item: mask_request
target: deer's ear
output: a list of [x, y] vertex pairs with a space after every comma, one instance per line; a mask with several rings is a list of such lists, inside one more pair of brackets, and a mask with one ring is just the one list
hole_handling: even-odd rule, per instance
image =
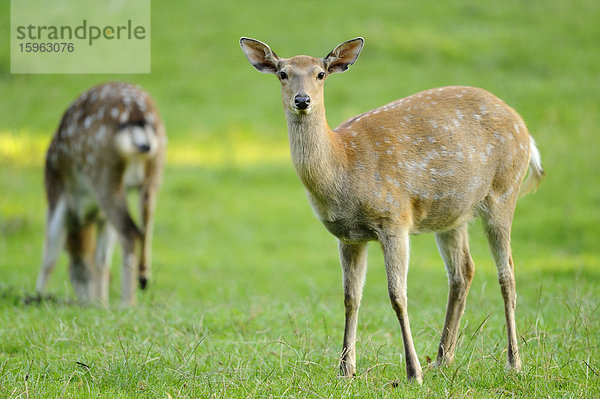
[[240, 38], [240, 45], [249, 62], [259, 71], [263, 73], [277, 73], [277, 62], [279, 58], [270, 48], [269, 46], [264, 43], [257, 40], [245, 37]]
[[346, 71], [350, 65], [354, 64], [358, 57], [364, 45], [364, 38], [360, 37], [345, 42], [339, 45], [324, 58], [324, 64], [329, 73], [340, 73]]

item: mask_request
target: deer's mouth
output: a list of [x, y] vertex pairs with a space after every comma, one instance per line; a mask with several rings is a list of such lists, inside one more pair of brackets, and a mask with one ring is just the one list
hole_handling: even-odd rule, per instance
[[312, 104], [308, 104], [306, 105], [302, 104], [298, 105], [293, 102], [289, 105], [290, 110], [295, 114], [298, 115], [306, 115], [310, 113], [311, 112], [313, 108]]
[[295, 106], [292, 106], [291, 108], [294, 113], [298, 115], [304, 115], [309, 114], [312, 109], [312, 107], [310, 107], [302, 109]]

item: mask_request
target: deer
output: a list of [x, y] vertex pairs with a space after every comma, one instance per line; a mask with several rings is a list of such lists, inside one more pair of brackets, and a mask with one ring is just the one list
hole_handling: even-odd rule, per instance
[[[125, 305], [134, 305], [136, 301], [136, 276], [141, 288], [146, 289], [151, 271], [151, 246], [157, 191], [161, 183], [167, 140], [165, 130], [153, 100], [147, 92], [137, 86], [121, 82], [108, 82], [88, 89], [72, 102], [65, 112], [47, 150], [45, 166], [45, 189], [48, 204], [42, 264], [36, 281], [36, 290], [40, 295], [45, 292], [49, 276], [54, 268], [64, 246], [69, 256], [69, 277], [78, 301], [85, 305], [93, 303], [108, 304], [110, 271], [115, 241], [119, 239], [122, 250], [122, 279], [121, 302]], [[139, 195], [139, 228], [128, 209], [127, 190], [135, 190]]]
[[538, 149], [519, 114], [500, 99], [481, 88], [458, 86], [441, 87], [413, 94], [351, 118], [332, 130], [326, 119], [324, 101], [324, 83], [330, 75], [343, 72], [355, 63], [364, 45], [364, 39], [360, 37], [341, 43], [323, 58], [300, 55], [281, 59], [266, 43], [243, 36], [239, 43], [249, 63], [260, 72], [274, 74], [280, 82], [292, 162], [314, 212], [327, 230], [337, 238], [343, 280], [345, 325], [340, 363], [341, 374], [350, 378], [356, 375], [356, 329], [367, 265], [367, 243], [378, 240], [383, 250], [389, 297], [400, 325], [408, 380], [422, 384], [423, 374], [412, 339], [407, 306], [407, 275], [409, 260], [409, 238], [411, 234], [433, 233], [447, 272], [449, 290], [445, 320], [434, 366], [448, 365], [454, 358], [460, 322], [475, 270], [468, 243], [468, 223], [477, 216], [481, 218], [495, 264], [504, 305], [507, 335], [507, 369], [517, 372], [521, 369], [515, 320], [516, 290], [510, 239], [513, 217], [518, 196], [536, 190], [544, 174]]

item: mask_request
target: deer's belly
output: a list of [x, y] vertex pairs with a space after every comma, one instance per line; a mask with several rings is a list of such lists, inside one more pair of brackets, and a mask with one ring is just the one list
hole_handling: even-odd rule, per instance
[[96, 218], [99, 213], [99, 207], [98, 202], [88, 185], [80, 184], [82, 185], [73, 184], [67, 192], [66, 195], [66, 199], [69, 210], [69, 214], [73, 221], [79, 224], [84, 224]]

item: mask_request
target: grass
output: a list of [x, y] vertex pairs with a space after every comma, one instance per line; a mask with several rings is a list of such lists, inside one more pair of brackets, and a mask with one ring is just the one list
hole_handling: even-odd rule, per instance
[[[117, 300], [111, 310], [83, 309], [72, 303], [64, 263], [53, 274], [50, 290], [55, 296], [39, 303], [29, 297], [38, 263], [42, 227], [41, 204], [21, 204], [40, 210], [37, 222], [15, 221], [3, 230], [10, 243], [7, 262], [24, 265], [10, 271], [3, 263], [4, 283], [0, 290], [0, 333], [4, 339], [0, 346], [0, 378], [5, 382], [1, 396], [25, 395], [78, 397], [85, 396], [128, 397], [137, 395], [157, 397], [220, 397], [277, 396], [332, 397], [344, 396], [481, 397], [527, 393], [532, 397], [585, 397], [599, 387], [598, 342], [597, 258], [575, 257], [552, 258], [544, 246], [531, 254], [527, 238], [515, 239], [519, 292], [518, 323], [525, 369], [522, 375], [504, 374], [505, 338], [502, 305], [494, 270], [478, 225], [473, 226], [472, 247], [478, 270], [468, 303], [456, 362], [448, 370], [427, 372], [422, 388], [405, 384], [401, 340], [396, 321], [388, 303], [380, 251], [373, 245], [359, 329], [359, 377], [351, 382], [337, 377], [337, 360], [343, 325], [343, 306], [334, 240], [313, 219], [292, 169], [285, 166], [263, 165], [242, 168], [168, 168], [162, 195], [155, 241], [154, 283], [135, 309], [118, 309]], [[409, 302], [415, 342], [423, 364], [436, 353], [446, 293], [444, 272], [430, 235], [413, 238], [413, 254], [409, 279]], [[24, 181], [16, 185], [12, 179], [1, 182], [14, 193], [31, 188], [39, 177], [37, 170], [20, 169]], [[113, 267], [113, 282], [119, 282], [119, 267]], [[112, 297], [118, 298], [117, 284], [112, 285]], [[399, 379], [403, 382], [394, 389], [390, 383]], [[270, 211], [255, 212], [261, 205]]]
[[[148, 75], [9, 75], [8, 40], [0, 42], [0, 379], [0, 397], [173, 397], [424, 397], [503, 397], [578, 398], [597, 397], [600, 390], [600, 317], [600, 256], [599, 125], [600, 5], [585, 0], [476, 3], [456, 0], [445, 2], [316, 2], [268, 4], [224, 0], [218, 2], [152, 3], [152, 73]], [[297, 53], [324, 54], [341, 41], [360, 35], [366, 38], [365, 50], [352, 70], [327, 81], [326, 98], [330, 124], [415, 91], [446, 84], [467, 84], [485, 87], [520, 111], [539, 145], [547, 176], [539, 192], [520, 201], [513, 229], [513, 248], [517, 271], [517, 323], [524, 369], [519, 375], [504, 373], [506, 337], [502, 303], [492, 262], [478, 221], [471, 228], [471, 247], [477, 270], [462, 322], [456, 361], [445, 370], [427, 370], [422, 387], [406, 383], [400, 331], [388, 301], [381, 251], [371, 244], [368, 275], [360, 317], [357, 348], [359, 376], [351, 380], [339, 378], [336, 371], [343, 330], [343, 297], [335, 241], [314, 218], [290, 162], [278, 89], [274, 78], [256, 73], [244, 58], [236, 42], [242, 34], [265, 40], [283, 57]], [[142, 83], [158, 101], [170, 138], [167, 168], [156, 217], [153, 281], [135, 309], [120, 309], [118, 253], [114, 261], [110, 309], [82, 308], [73, 302], [64, 255], [50, 280], [50, 296], [40, 299], [31, 295], [40, 260], [45, 208], [42, 180], [42, 156], [63, 109], [85, 87], [112, 78]], [[423, 366], [436, 354], [447, 294], [445, 273], [431, 235], [413, 236], [409, 284], [409, 309], [416, 348]], [[8, 19], [8, 2], [0, 3], [0, 15]], [[9, 24], [0, 24], [0, 35], [8, 37]]]

